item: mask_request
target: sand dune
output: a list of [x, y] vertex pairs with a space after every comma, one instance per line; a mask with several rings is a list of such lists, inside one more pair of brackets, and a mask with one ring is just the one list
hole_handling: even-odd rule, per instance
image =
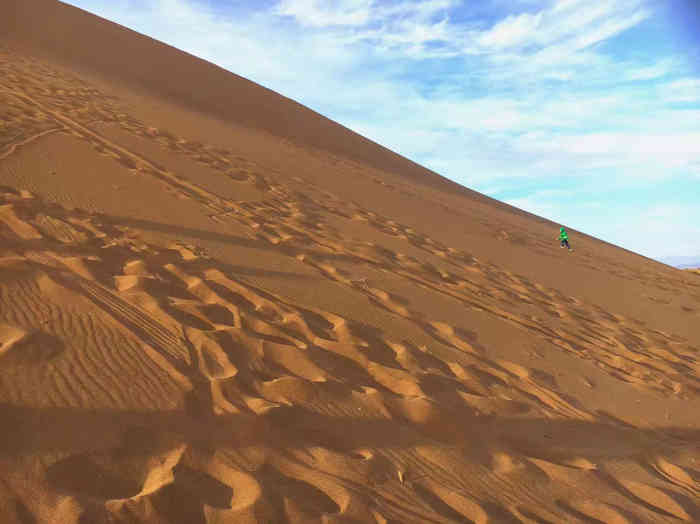
[[56, 1], [4, 2], [0, 24], [0, 440], [0, 521], [9, 523], [420, 522], [699, 522], [700, 494], [700, 282], [691, 271], [679, 271], [573, 231], [574, 254], [557, 248], [557, 225], [461, 188], [276, 94], [180, 52]]

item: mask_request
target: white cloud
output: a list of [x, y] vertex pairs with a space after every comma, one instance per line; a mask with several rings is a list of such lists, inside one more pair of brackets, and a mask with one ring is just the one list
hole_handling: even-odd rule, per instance
[[549, 78], [562, 81], [566, 81], [571, 80], [574, 75], [574, 72], [569, 70], [565, 70], [563, 71], [553, 71], [544, 73], [544, 78]]
[[518, 198], [513, 198], [505, 200], [505, 203], [515, 207], [529, 212], [541, 217], [546, 218], [554, 222], [561, 223], [565, 223], [564, 219], [565, 215], [562, 211], [561, 206], [532, 197], [522, 197]]
[[456, 0], [403, 0], [387, 4], [374, 0], [280, 0], [272, 12], [279, 16], [292, 17], [303, 26], [345, 32], [341, 37], [350, 42], [369, 42], [386, 52], [402, 52], [403, 56], [418, 59], [476, 54], [488, 56], [496, 62], [527, 62], [531, 70], [534, 64], [539, 67], [570, 62], [574, 64], [581, 63], [576, 53], [610, 38], [636, 25], [650, 16], [650, 11], [644, 7], [646, 0], [608, 0], [597, 2], [558, 1], [551, 7], [534, 12], [508, 16], [486, 29], [474, 29], [470, 26], [450, 23], [449, 12], [463, 5]]
[[685, 103], [700, 102], [700, 78], [694, 77], [696, 78], [683, 78], [669, 83], [661, 87], [662, 91], [662, 94], [667, 102]]
[[[687, 255], [689, 253], [696, 253], [700, 242], [700, 225], [698, 221], [700, 214], [700, 205], [682, 205], [674, 203], [662, 203], [643, 210], [639, 215], [634, 217], [634, 222], [629, 221], [616, 228], [617, 235], [624, 235], [624, 240], [626, 247], [651, 257], [670, 257]], [[673, 242], [668, 241], [669, 237], [673, 238]]]
[[277, 14], [283, 16], [292, 16], [302, 25], [318, 27], [333, 26], [361, 26], [366, 24], [370, 19], [373, 0], [337, 0], [331, 3], [318, 0], [282, 0], [273, 11]]
[[679, 60], [674, 57], [671, 57], [660, 60], [652, 65], [641, 67], [635, 67], [634, 65], [627, 70], [624, 75], [625, 79], [632, 81], [639, 81], [656, 79], [673, 73], [674, 69], [680, 66]]
[[377, 22], [382, 22], [390, 24], [394, 21], [411, 20], [429, 21], [435, 16], [443, 13], [457, 4], [456, 0], [405, 0], [386, 5], [376, 0], [280, 0], [273, 10], [276, 15], [294, 17], [301, 25], [317, 27], [338, 26], [362, 26]]
[[[421, 58], [455, 56], [455, 52], [450, 46], [450, 42], [454, 35], [452, 29], [448, 24], [447, 11], [457, 4], [457, 0], [404, 0], [387, 5], [375, 0], [281, 0], [271, 12], [277, 16], [293, 17], [300, 25], [333, 32], [329, 36], [335, 40], [349, 45], [364, 43], [373, 45], [377, 51], [392, 52], [399, 50], [406, 57]], [[434, 43], [439, 43], [440, 47], [428, 47]]]
[[[490, 29], [477, 34], [475, 40], [484, 51], [493, 51], [511, 48], [525, 52], [532, 47], [539, 48], [538, 52], [548, 56], [556, 54], [558, 49], [579, 50], [604, 40], [637, 24], [650, 15], [642, 0], [613, 1], [608, 0], [595, 2], [565, 1], [556, 2], [553, 6], [533, 14], [527, 13], [509, 16], [497, 23]], [[551, 45], [553, 50], [546, 51]]]
[[600, 154], [605, 155], [616, 154], [647, 155], [684, 154], [695, 156], [700, 160], [700, 132], [668, 135], [662, 135], [631, 133], [595, 133], [576, 135], [560, 135], [555, 138], [551, 137], [547, 140], [537, 139], [523, 139], [520, 144], [527, 144], [526, 148], [544, 151], [557, 151], [578, 154]]
[[495, 25], [489, 30], [483, 32], [477, 36], [476, 41], [479, 46], [488, 49], [501, 49], [523, 45], [534, 40], [544, 14], [540, 13], [533, 15], [526, 13], [516, 16], [510, 16]]

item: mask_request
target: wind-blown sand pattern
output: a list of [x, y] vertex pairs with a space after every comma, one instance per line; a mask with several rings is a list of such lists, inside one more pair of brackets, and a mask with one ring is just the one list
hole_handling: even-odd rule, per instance
[[[0, 522], [157, 522], [161, 523], [268, 522], [616, 522], [700, 522], [700, 329], [700, 279], [572, 231], [575, 254], [557, 248], [556, 225], [457, 187], [300, 107], [248, 83], [228, 96], [269, 97], [257, 128], [238, 101], [235, 111], [206, 105], [201, 96], [164, 98], [156, 71], [135, 81], [133, 69], [119, 69], [103, 34], [117, 34], [138, 49], [132, 60], [172, 59], [184, 68], [206, 67], [197, 60], [56, 2], [9, 2], [15, 25], [0, 42], [0, 419]], [[93, 53], [104, 52], [112, 73], [69, 51], [84, 35], [56, 37], [70, 21], [91, 32]], [[21, 33], [34, 8], [52, 14], [41, 41]], [[216, 69], [212, 86], [243, 81]], [[329, 131], [322, 136], [288, 127], [289, 122]]]

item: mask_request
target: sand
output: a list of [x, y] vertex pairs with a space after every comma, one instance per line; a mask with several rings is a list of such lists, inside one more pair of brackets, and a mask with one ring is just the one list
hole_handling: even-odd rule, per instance
[[428, 522], [700, 522], [700, 280], [694, 272], [677, 270], [570, 229], [573, 254], [558, 248], [557, 225], [451, 183], [287, 99], [179, 51], [53, 0], [8, 0], [0, 8], [0, 368], [0, 523]]

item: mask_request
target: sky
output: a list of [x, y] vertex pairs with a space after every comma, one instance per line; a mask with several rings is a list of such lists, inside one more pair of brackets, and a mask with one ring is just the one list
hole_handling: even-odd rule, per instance
[[282, 94], [407, 157], [471, 189], [649, 257], [675, 264], [700, 261], [700, 36], [700, 1], [687, 0], [71, 0], [67, 2], [198, 56]]

